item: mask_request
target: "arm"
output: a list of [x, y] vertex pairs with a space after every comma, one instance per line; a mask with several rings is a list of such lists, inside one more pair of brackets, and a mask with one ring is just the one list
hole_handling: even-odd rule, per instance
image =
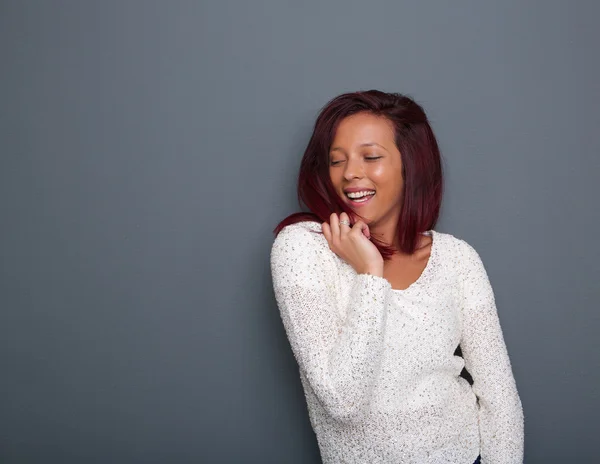
[[337, 271], [332, 253], [327, 246], [320, 245], [313, 233], [301, 228], [284, 228], [275, 239], [271, 252], [271, 269], [275, 296], [287, 336], [296, 360], [318, 398], [330, 415], [338, 420], [350, 422], [359, 420], [365, 412], [376, 375], [378, 374], [383, 347], [383, 336], [387, 313], [386, 305], [392, 285], [382, 277], [366, 274], [356, 274], [344, 319], [338, 311], [334, 285]]
[[463, 241], [461, 261], [462, 265], [463, 298], [463, 332], [461, 343], [466, 368], [472, 376], [473, 380], [472, 388], [479, 400], [479, 423], [481, 439], [481, 464], [519, 464], [523, 463], [524, 443], [524, 419], [522, 407], [497, 312], [493, 291], [483, 264], [475, 249]]

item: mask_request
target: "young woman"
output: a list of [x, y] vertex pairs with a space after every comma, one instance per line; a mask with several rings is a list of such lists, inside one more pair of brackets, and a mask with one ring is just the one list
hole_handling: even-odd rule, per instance
[[524, 446], [524, 418], [489, 279], [477, 251], [464, 240], [434, 229], [439, 213], [442, 194], [442, 170], [438, 145], [423, 109], [407, 96], [373, 90], [339, 95], [322, 109], [301, 163], [297, 195], [310, 212], [293, 214], [278, 225], [271, 251], [271, 268], [275, 296], [290, 345], [297, 361], [311, 421], [324, 463], [501, 464], [522, 463]]

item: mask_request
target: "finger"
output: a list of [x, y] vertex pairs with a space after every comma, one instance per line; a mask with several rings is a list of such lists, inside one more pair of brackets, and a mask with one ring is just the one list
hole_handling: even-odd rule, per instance
[[332, 213], [330, 217], [330, 225], [333, 243], [336, 243], [340, 238], [340, 228], [339, 221], [338, 217], [336, 213]]
[[356, 231], [356, 233], [361, 233], [370, 239], [370, 231], [368, 225], [364, 222], [360, 220], [353, 225], [352, 231]]
[[340, 215], [340, 231], [342, 233], [347, 232], [351, 230], [351, 226], [345, 223], [343, 225], [341, 222], [344, 221], [350, 222], [349, 216], [344, 212], [343, 211]]

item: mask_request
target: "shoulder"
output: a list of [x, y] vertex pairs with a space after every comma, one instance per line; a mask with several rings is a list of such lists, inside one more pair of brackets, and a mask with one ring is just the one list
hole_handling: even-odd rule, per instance
[[444, 233], [442, 239], [450, 256], [448, 256], [448, 262], [453, 262], [463, 286], [463, 290], [465, 294], [470, 301], [488, 301], [491, 297], [493, 300], [493, 292], [488, 274], [480, 255], [473, 245], [466, 240], [450, 234]]
[[313, 221], [302, 221], [284, 227], [274, 239], [271, 249], [271, 262], [293, 259], [325, 260], [330, 258], [330, 250], [326, 239], [322, 233], [321, 224]]
[[465, 239], [450, 233], [434, 231], [435, 234], [434, 239], [438, 240], [437, 248], [442, 256], [444, 261], [450, 264], [453, 269], [458, 270], [462, 273], [468, 273], [475, 269], [480, 273], [483, 269], [483, 264], [480, 255], [473, 245]]
[[327, 241], [322, 234], [320, 222], [302, 221], [283, 228], [275, 238], [271, 248], [270, 261], [273, 280], [278, 284], [288, 284], [302, 282], [314, 284], [318, 281], [325, 281], [333, 276], [335, 269], [334, 253], [329, 249]]
[[303, 248], [319, 246], [322, 246], [324, 241], [327, 244], [326, 240], [322, 233], [321, 224], [313, 221], [302, 221], [297, 223], [291, 224], [283, 228], [274, 239], [272, 247], [272, 251], [282, 248], [298, 247]]
[[434, 231], [435, 235], [434, 237], [439, 241], [439, 248], [443, 249], [445, 253], [451, 254], [458, 258], [463, 257], [472, 258], [479, 255], [474, 247], [466, 240], [453, 234], [446, 232]]

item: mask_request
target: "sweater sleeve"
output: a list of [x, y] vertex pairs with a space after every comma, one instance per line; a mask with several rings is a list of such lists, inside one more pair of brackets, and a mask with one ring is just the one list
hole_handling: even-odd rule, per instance
[[271, 270], [275, 296], [285, 330], [295, 358], [320, 402], [332, 417], [343, 422], [357, 422], [366, 412], [376, 376], [379, 370], [384, 344], [384, 331], [387, 314], [386, 305], [390, 294], [391, 284], [382, 277], [365, 274], [357, 274], [354, 279], [344, 318], [338, 308], [340, 303], [336, 297], [335, 284], [337, 270], [333, 253], [328, 247], [318, 243], [319, 237], [307, 230], [299, 227], [287, 227], [282, 230], [274, 241], [271, 252]]
[[460, 343], [466, 367], [473, 379], [472, 388], [479, 401], [479, 423], [481, 442], [481, 464], [519, 464], [523, 463], [524, 447], [524, 417], [521, 403], [499, 320], [493, 291], [486, 271], [479, 255], [473, 247], [466, 242], [462, 241], [463, 309], [463, 335]]

